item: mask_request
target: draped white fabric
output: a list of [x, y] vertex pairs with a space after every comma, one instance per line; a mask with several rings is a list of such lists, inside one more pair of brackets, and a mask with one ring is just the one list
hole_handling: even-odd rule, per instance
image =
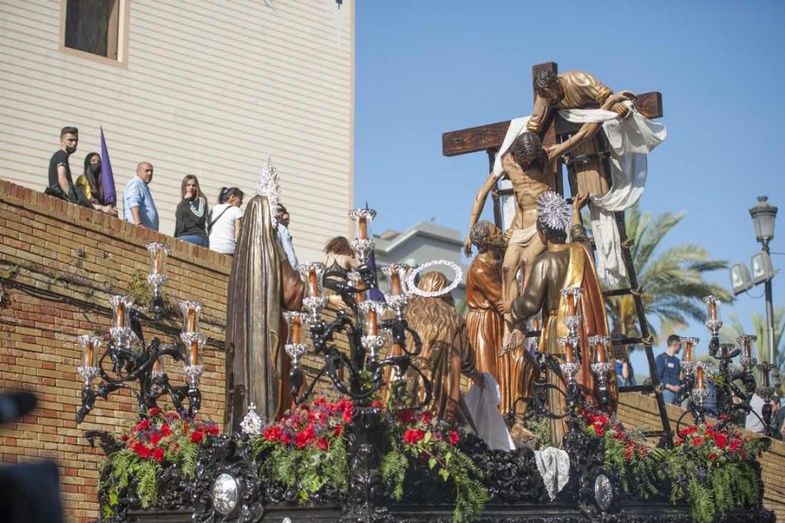
[[592, 197], [591, 216], [592, 231], [597, 251], [597, 272], [609, 288], [617, 288], [626, 280], [626, 270], [623, 262], [620, 239], [613, 212], [625, 210], [635, 204], [643, 193], [647, 177], [647, 154], [664, 140], [667, 134], [665, 127], [661, 124], [653, 122], [644, 117], [633, 108], [631, 102], [624, 102], [630, 109], [628, 116], [622, 119], [614, 112], [597, 109], [575, 109], [559, 111], [559, 115], [566, 120], [575, 123], [601, 123], [610, 147], [611, 159], [611, 187], [607, 194], [597, 197]]
[[[620, 239], [612, 212], [625, 210], [635, 204], [643, 193], [647, 177], [647, 154], [668, 136], [665, 127], [661, 124], [650, 121], [635, 110], [630, 102], [624, 102], [630, 109], [628, 116], [622, 119], [617, 113], [598, 109], [578, 109], [560, 110], [559, 115], [566, 120], [575, 123], [601, 123], [610, 147], [611, 187], [606, 195], [592, 197], [591, 214], [592, 231], [597, 249], [597, 272], [608, 288], [617, 288], [625, 281], [626, 271], [623, 262]], [[526, 131], [526, 125], [530, 116], [512, 119], [495, 160], [493, 172], [497, 177], [502, 174], [501, 157], [509, 148], [517, 136]]]
[[480, 389], [475, 383], [464, 396], [464, 401], [479, 435], [491, 450], [512, 450], [516, 447], [502, 417], [498, 411], [498, 407], [501, 397], [499, 385], [490, 373], [482, 373], [485, 388]]
[[562, 490], [568, 481], [569, 477], [570, 461], [568, 453], [566, 451], [552, 447], [547, 447], [541, 451], [534, 451], [535, 457], [538, 470], [542, 478], [551, 501], [553, 501], [558, 493]]

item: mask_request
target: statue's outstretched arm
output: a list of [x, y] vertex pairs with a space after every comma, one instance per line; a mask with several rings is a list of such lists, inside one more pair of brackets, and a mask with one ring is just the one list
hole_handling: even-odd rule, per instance
[[477, 194], [472, 207], [466, 238], [464, 242], [464, 254], [468, 257], [470, 257], [472, 253], [472, 247], [469, 234], [472, 228], [477, 222], [482, 212], [488, 194], [495, 185], [497, 180], [501, 178], [496, 176], [491, 172], [483, 185]]

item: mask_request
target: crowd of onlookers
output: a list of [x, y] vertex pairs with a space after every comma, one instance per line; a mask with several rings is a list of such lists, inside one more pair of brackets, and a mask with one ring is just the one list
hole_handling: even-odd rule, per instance
[[[221, 188], [217, 198], [217, 204], [211, 209], [195, 175], [184, 176], [181, 185], [181, 200], [175, 211], [175, 238], [226, 254], [233, 255], [240, 233], [243, 213], [240, 209], [245, 194], [237, 187]], [[83, 171], [74, 183], [69, 162], [69, 156], [76, 151], [78, 144], [78, 128], [65, 126], [60, 133], [60, 149], [53, 154], [50, 160], [46, 193], [118, 217], [114, 184], [113, 179], [102, 176], [102, 160], [99, 153], [91, 152], [85, 158]], [[137, 164], [135, 175], [126, 184], [122, 193], [122, 218], [130, 223], [158, 231], [159, 226], [159, 214], [150, 187], [155, 169], [150, 161], [142, 161]], [[285, 206], [279, 204], [276, 209], [278, 238], [292, 266], [297, 265], [291, 234], [288, 230], [290, 216]]]

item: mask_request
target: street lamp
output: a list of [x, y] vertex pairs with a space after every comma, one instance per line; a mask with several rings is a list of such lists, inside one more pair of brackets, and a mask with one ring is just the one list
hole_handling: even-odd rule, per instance
[[[757, 204], [749, 210], [754, 226], [757, 241], [761, 244], [763, 252], [753, 257], [753, 274], [753, 279], [765, 279], [765, 289], [766, 311], [769, 351], [770, 362], [776, 365], [776, 357], [774, 343], [773, 310], [772, 297], [772, 279], [774, 274], [769, 253], [769, 243], [773, 240], [777, 207], [769, 205], [767, 196], [759, 196]], [[756, 267], [760, 269], [755, 271]]]

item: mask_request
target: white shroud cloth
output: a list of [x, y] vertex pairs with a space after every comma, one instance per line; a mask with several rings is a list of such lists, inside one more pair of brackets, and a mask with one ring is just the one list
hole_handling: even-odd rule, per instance
[[498, 410], [498, 406], [501, 398], [499, 385], [491, 374], [483, 372], [484, 388], [480, 389], [475, 383], [464, 396], [464, 401], [473, 421], [478, 434], [491, 450], [502, 450], [509, 451], [515, 448], [512, 438]]
[[547, 447], [540, 451], [534, 451], [537, 468], [542, 478], [551, 501], [553, 501], [558, 493], [564, 488], [569, 479], [570, 460], [567, 451], [553, 447]]
[[[625, 281], [626, 272], [622, 256], [620, 239], [612, 212], [625, 210], [635, 204], [643, 193], [647, 177], [647, 154], [664, 140], [667, 134], [665, 127], [644, 117], [633, 108], [631, 102], [624, 102], [631, 109], [626, 118], [621, 119], [617, 113], [598, 109], [578, 109], [560, 110], [559, 115], [566, 120], [575, 123], [601, 123], [610, 147], [611, 161], [611, 188], [606, 195], [592, 197], [591, 215], [592, 231], [597, 249], [597, 272], [608, 287], [615, 288]], [[526, 131], [526, 124], [530, 117], [526, 116], [511, 121], [494, 164], [493, 173], [499, 177], [503, 171], [500, 158], [509, 148], [517, 136]]]

